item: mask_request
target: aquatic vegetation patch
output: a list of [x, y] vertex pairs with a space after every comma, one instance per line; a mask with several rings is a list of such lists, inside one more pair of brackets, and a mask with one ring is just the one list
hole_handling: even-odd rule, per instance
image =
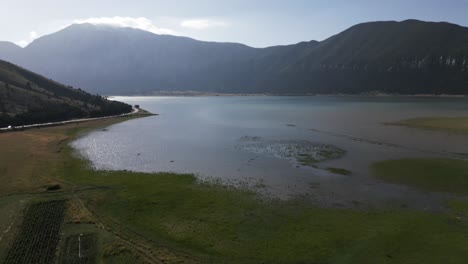
[[335, 174], [346, 175], [351, 175], [352, 173], [352, 172], [348, 170], [343, 168], [338, 168], [330, 167], [326, 169], [328, 170], [328, 171]]
[[[264, 140], [252, 140], [242, 144], [241, 148], [250, 152], [261, 155], [266, 155], [281, 159], [286, 159], [296, 165], [309, 166], [314, 167], [316, 163], [318, 163], [327, 160], [340, 158], [345, 154], [345, 150], [344, 150], [332, 145], [316, 143], [304, 140], [274, 140], [270, 141]], [[246, 141], [241, 138], [242, 141]]]

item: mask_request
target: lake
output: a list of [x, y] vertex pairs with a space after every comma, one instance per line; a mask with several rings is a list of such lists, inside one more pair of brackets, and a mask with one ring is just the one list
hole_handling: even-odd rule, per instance
[[[468, 153], [468, 141], [466, 136], [434, 131], [427, 131], [383, 124], [409, 118], [431, 116], [468, 116], [468, 99], [464, 98], [310, 96], [306, 97], [296, 96], [217, 96], [213, 97], [116, 97], [110, 98], [134, 105], [139, 104], [142, 108], [159, 115], [125, 122], [89, 134], [72, 143], [98, 169], [188, 173], [194, 173], [199, 179], [220, 181], [224, 184], [249, 188], [264, 196], [285, 199], [301, 197], [323, 206], [342, 207], [361, 206], [371, 207], [385, 205], [437, 209], [445, 195], [424, 193], [407, 187], [384, 183], [371, 177], [370, 165], [375, 161], [411, 157], [452, 157], [454, 153]], [[338, 168], [350, 171], [352, 175], [343, 175], [330, 172], [327, 168]]]

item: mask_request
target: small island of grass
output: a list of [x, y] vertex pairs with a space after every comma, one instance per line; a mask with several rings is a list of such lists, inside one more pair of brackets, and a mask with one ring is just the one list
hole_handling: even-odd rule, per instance
[[418, 118], [414, 118], [400, 121], [391, 123], [385, 123], [388, 125], [393, 125], [430, 130], [444, 131], [445, 132], [460, 134], [464, 134], [468, 135], [468, 117], [422, 117]]

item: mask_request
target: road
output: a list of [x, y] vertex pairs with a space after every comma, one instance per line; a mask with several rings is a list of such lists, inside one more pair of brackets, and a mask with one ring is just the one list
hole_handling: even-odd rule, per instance
[[67, 124], [78, 123], [96, 120], [112, 118], [119, 117], [127, 116], [135, 114], [139, 112], [139, 108], [133, 108], [133, 111], [129, 113], [118, 115], [102, 117], [92, 118], [75, 119], [64, 121], [35, 124], [20, 126], [16, 126], [13, 128], [0, 128], [0, 133], [5, 132], [35, 128], [54, 126], [63, 125]]

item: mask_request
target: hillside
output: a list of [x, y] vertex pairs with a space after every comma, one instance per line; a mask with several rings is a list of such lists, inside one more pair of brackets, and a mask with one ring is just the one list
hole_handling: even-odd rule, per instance
[[321, 42], [313, 41], [284, 46], [280, 46], [258, 49], [235, 43], [204, 42], [184, 37], [155, 34], [136, 29], [85, 24], [73, 25], [53, 34], [39, 38], [23, 49], [10, 46], [9, 51], [0, 44], [0, 58], [6, 58], [18, 64], [65, 83], [84, 88], [92, 93], [130, 95], [135, 94], [149, 94], [159, 91], [185, 91], [190, 90], [202, 92], [299, 94], [314, 93], [359, 93], [378, 92], [408, 94], [468, 94], [468, 28], [452, 24], [408, 20], [401, 22], [372, 22], [356, 25]]
[[416, 94], [420, 93], [433, 94], [445, 93], [450, 94], [468, 94], [468, 28], [448, 23], [441, 23], [423, 22], [415, 20], [408, 20], [401, 22], [373, 22], [356, 25], [322, 42], [311, 52], [293, 63], [285, 64], [282, 69], [277, 69], [277, 78], [284, 81], [293, 89], [300, 91], [306, 88], [306, 84], [313, 86], [316, 92], [325, 93], [341, 92], [348, 93], [359, 93], [378, 90], [387, 93]]
[[27, 70], [10, 63], [4, 61], [0, 61], [0, 127], [5, 127], [11, 125], [22, 125], [47, 122], [60, 121], [77, 118], [96, 117], [126, 113], [131, 111], [131, 106], [119, 102], [109, 101], [102, 97], [97, 95], [92, 95], [79, 89], [68, 87]]

